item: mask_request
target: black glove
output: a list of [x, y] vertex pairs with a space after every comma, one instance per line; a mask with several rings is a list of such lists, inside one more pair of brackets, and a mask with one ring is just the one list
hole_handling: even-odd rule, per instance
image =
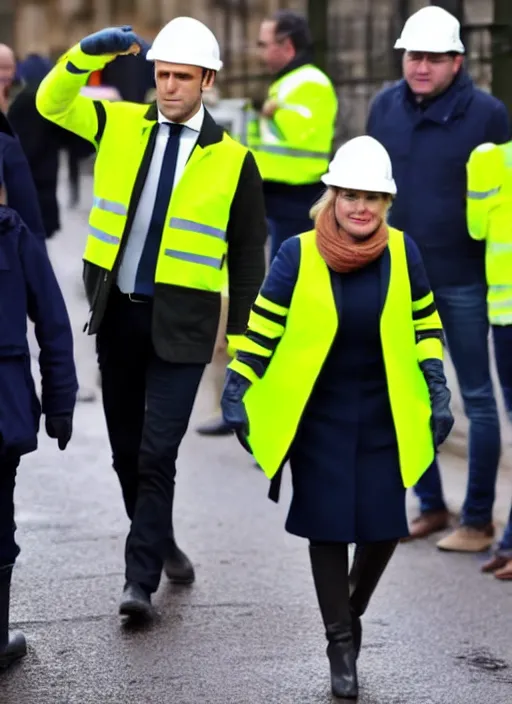
[[129, 25], [118, 27], [112, 27], [101, 30], [86, 37], [80, 43], [80, 48], [86, 54], [96, 56], [115, 54], [120, 54], [128, 51], [133, 44], [137, 44], [142, 47], [142, 41], [132, 29]]
[[67, 415], [65, 416], [46, 416], [45, 425], [47, 434], [50, 438], [58, 440], [58, 446], [60, 450], [65, 450], [72, 436], [73, 424], [73, 415]]
[[224, 422], [235, 431], [240, 442], [247, 451], [252, 452], [246, 438], [249, 434], [249, 423], [246, 411], [242, 399], [248, 389], [251, 385], [250, 381], [235, 371], [228, 369], [226, 375], [226, 379], [221, 400], [221, 406]]
[[451, 394], [447, 386], [446, 378], [444, 374], [443, 363], [437, 359], [427, 359], [420, 363], [420, 367], [423, 373], [428, 386], [431, 404], [432, 414], [431, 422], [433, 435], [436, 448], [440, 446], [447, 438], [454, 424], [454, 418], [451, 412], [450, 407]]

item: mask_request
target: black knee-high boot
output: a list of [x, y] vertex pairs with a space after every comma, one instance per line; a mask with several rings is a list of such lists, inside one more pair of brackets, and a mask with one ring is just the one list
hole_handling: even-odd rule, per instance
[[356, 699], [358, 695], [358, 684], [356, 666], [356, 655], [353, 644], [351, 615], [349, 604], [348, 560], [348, 545], [340, 543], [310, 544], [310, 555], [313, 577], [328, 642], [327, 653], [330, 665], [332, 691], [335, 696], [350, 699]]
[[0, 670], [5, 669], [14, 661], [26, 655], [27, 650], [25, 638], [22, 633], [12, 634], [9, 633], [9, 618], [10, 588], [13, 565], [3, 567], [0, 567]]
[[352, 615], [354, 646], [358, 657], [362, 639], [362, 627], [360, 618], [365, 612], [372, 596], [396, 548], [398, 541], [381, 541], [357, 546], [349, 576], [350, 598], [350, 607]]

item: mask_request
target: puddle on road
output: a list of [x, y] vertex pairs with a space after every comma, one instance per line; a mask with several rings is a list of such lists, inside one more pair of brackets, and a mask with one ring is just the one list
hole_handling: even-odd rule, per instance
[[486, 672], [491, 674], [493, 678], [503, 683], [512, 684], [512, 669], [509, 663], [502, 659], [496, 657], [487, 649], [475, 649], [466, 651], [466, 653], [455, 656], [455, 659], [461, 663], [467, 665], [472, 671], [481, 673]]

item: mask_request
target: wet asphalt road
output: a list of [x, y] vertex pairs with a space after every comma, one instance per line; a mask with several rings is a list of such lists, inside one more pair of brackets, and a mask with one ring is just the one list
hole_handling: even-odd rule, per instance
[[[181, 451], [176, 506], [177, 539], [196, 564], [198, 582], [191, 588], [175, 588], [163, 581], [154, 601], [162, 617], [152, 629], [134, 631], [123, 628], [116, 610], [123, 583], [123, 548], [127, 527], [116, 477], [109, 466], [109, 451], [99, 402], [78, 407], [75, 436], [68, 452], [60, 453], [43, 437], [39, 454], [26, 459], [20, 472], [17, 516], [22, 554], [16, 571], [12, 621], [27, 634], [30, 646], [29, 658], [0, 678], [0, 704], [324, 704], [331, 701], [322, 626], [316, 605], [305, 542], [287, 535], [283, 529], [289, 491], [288, 481], [279, 507], [266, 500], [266, 480], [231, 438], [206, 440], [190, 432]], [[360, 660], [361, 704], [510, 704], [512, 700], [512, 587], [478, 573], [478, 557], [440, 554], [431, 542], [401, 545], [364, 620], [364, 643]], [[200, 397], [196, 417], [204, 413], [206, 401]]]

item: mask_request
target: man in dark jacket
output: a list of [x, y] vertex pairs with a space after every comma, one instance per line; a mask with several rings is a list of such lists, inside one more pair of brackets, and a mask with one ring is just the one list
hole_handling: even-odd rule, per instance
[[[15, 210], [0, 204], [0, 326], [0, 671], [27, 652], [23, 634], [10, 635], [8, 629], [11, 574], [20, 549], [15, 542], [14, 499], [15, 479], [21, 456], [37, 449], [37, 437], [41, 413], [46, 416], [45, 425], [47, 434], [58, 441], [59, 449], [64, 450], [72, 435], [72, 419], [77, 389], [77, 382], [73, 357], [73, 342], [71, 328], [64, 301], [45, 249], [44, 242], [31, 234]], [[35, 324], [35, 331], [40, 350], [40, 368], [42, 379], [42, 403], [37, 397], [31, 373], [30, 353], [27, 338], [27, 315]]]
[[[404, 80], [378, 94], [371, 107], [367, 128], [368, 133], [380, 141], [391, 155], [398, 193], [390, 214], [390, 224], [407, 232], [420, 247], [434, 293], [469, 421], [469, 482], [460, 527], [437, 544], [440, 549], [475, 553], [487, 549], [493, 541], [492, 513], [500, 448], [500, 428], [490, 373], [484, 244], [470, 239], [466, 225], [466, 164], [472, 149], [485, 142], [503, 143], [510, 137], [507, 111], [500, 101], [475, 87], [463, 66], [464, 47], [459, 36], [460, 24], [454, 17], [440, 7], [430, 6], [419, 11], [407, 21], [395, 48], [405, 50], [403, 60]], [[448, 526], [448, 513], [444, 499], [438, 465], [436, 461], [416, 487], [422, 511], [411, 527], [411, 537], [423, 537]]]

